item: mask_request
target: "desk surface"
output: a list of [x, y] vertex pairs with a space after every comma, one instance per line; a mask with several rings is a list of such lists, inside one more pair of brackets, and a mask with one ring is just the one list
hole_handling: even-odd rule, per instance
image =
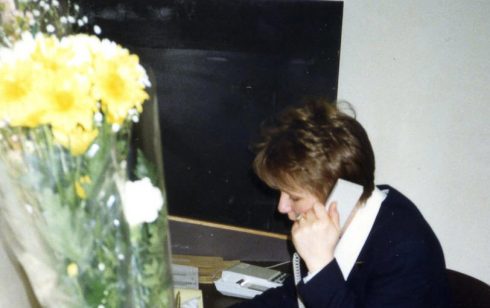
[[[261, 266], [269, 266], [290, 260], [291, 256], [290, 251], [290, 241], [286, 240], [234, 230], [193, 222], [177, 220], [169, 220], [172, 248], [172, 253], [177, 254], [193, 256], [218, 256], [226, 260], [242, 260], [242, 262], [249, 263]], [[244, 300], [242, 299], [226, 296], [218, 292], [213, 284], [200, 284], [199, 286], [202, 291], [204, 308], [224, 308]], [[291, 272], [290, 264], [284, 265], [275, 269], [285, 272]]]
[[203, 295], [203, 302], [204, 308], [223, 308], [231, 306], [233, 304], [243, 301], [243, 299], [226, 296], [218, 292], [213, 284], [204, 284], [199, 286], [202, 291]]

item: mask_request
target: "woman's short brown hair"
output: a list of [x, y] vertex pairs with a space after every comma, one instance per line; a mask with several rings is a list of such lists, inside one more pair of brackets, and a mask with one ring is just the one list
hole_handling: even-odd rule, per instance
[[374, 188], [374, 177], [375, 161], [372, 147], [365, 130], [355, 118], [339, 110], [337, 103], [330, 103], [324, 100], [309, 100], [302, 106], [288, 108], [281, 113], [271, 122], [262, 127], [262, 139], [256, 146], [257, 153], [253, 165], [256, 174], [270, 187], [281, 190], [294, 190], [298, 188], [304, 189], [313, 194], [321, 200], [325, 200], [337, 179], [341, 178], [362, 185], [364, 190], [360, 201], [365, 201], [371, 194]]

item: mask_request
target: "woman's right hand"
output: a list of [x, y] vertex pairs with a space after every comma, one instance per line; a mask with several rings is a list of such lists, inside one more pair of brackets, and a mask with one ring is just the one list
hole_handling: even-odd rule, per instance
[[339, 216], [336, 203], [330, 204], [328, 211], [322, 203], [315, 203], [311, 209], [300, 216], [302, 217], [294, 223], [292, 229], [292, 240], [297, 252], [304, 261], [310, 273], [319, 271], [334, 259], [334, 251], [340, 237], [340, 230]]

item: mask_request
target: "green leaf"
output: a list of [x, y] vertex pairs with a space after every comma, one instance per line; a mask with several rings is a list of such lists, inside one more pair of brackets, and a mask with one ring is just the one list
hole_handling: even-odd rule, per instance
[[136, 167], [134, 172], [136, 177], [139, 179], [145, 178], [145, 177], [149, 178], [153, 185], [158, 187], [158, 178], [157, 169], [152, 162], [148, 160], [140, 149], [138, 149], [137, 152]]

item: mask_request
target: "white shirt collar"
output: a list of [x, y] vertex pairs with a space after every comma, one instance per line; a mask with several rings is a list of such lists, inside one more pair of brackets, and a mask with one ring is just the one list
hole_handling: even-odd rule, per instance
[[344, 278], [346, 281], [364, 245], [371, 230], [382, 203], [386, 197], [388, 192], [375, 188], [373, 192], [364, 205], [358, 209], [350, 224], [344, 233], [337, 245], [335, 250], [334, 255], [341, 270]]

